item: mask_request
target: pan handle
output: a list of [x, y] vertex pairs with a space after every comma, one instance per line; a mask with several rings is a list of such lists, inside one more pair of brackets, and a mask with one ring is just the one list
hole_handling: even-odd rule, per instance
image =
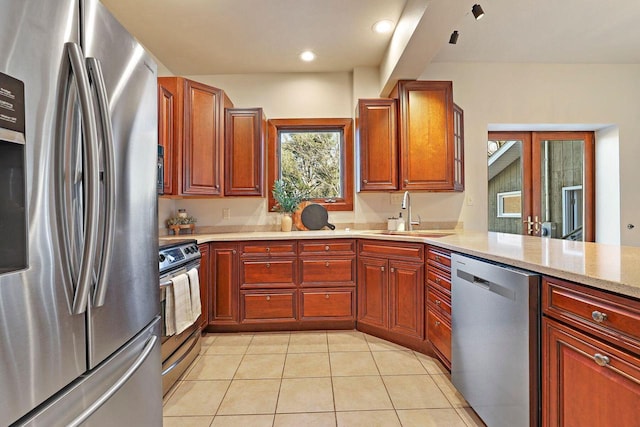
[[335, 230], [336, 226], [330, 223], [326, 223], [326, 226], [332, 230]]

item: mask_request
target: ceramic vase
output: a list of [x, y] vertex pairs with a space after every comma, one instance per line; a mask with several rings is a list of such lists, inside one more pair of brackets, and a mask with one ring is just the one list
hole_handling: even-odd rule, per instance
[[286, 213], [281, 216], [281, 231], [286, 232], [290, 232], [292, 229], [292, 219], [291, 214]]

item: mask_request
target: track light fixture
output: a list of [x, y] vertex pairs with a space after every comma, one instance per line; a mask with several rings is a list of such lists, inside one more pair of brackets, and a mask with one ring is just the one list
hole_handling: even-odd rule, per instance
[[484, 12], [482, 8], [479, 4], [475, 4], [472, 8], [472, 12], [476, 20], [477, 20], [481, 19], [484, 15]]
[[454, 30], [451, 35], [449, 40], [449, 44], [456, 44], [458, 40], [459, 34], [457, 30]]

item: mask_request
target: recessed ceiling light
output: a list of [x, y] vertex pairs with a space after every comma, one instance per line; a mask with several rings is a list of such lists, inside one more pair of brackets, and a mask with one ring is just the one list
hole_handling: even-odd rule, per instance
[[300, 54], [300, 59], [306, 62], [309, 62], [314, 60], [316, 56], [312, 51], [308, 50], [303, 52]]
[[392, 31], [394, 27], [394, 22], [389, 20], [382, 20], [375, 23], [372, 28], [376, 33], [382, 33], [380, 34], [388, 33]]

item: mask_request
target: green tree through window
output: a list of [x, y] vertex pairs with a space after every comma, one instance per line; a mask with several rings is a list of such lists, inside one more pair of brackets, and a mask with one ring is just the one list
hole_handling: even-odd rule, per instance
[[329, 199], [343, 197], [341, 174], [341, 145], [342, 135], [341, 131], [281, 131], [279, 135], [280, 143], [281, 179], [306, 194], [313, 199], [322, 198]]

